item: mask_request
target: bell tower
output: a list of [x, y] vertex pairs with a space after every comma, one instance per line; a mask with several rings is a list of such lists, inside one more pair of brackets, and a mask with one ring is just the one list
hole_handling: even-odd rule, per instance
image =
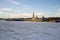
[[32, 20], [35, 20], [35, 15], [33, 11]]

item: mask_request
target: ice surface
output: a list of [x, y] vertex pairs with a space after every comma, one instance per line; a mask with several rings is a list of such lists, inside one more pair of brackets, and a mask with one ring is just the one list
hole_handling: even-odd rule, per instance
[[24, 21], [26, 22], [22, 21], [0, 21], [0, 40], [60, 40], [60, 23], [56, 23], [44, 22], [30, 22]]

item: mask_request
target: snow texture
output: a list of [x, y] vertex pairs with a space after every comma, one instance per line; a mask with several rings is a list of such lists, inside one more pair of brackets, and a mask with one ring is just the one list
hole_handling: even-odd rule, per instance
[[34, 22], [20, 21], [0, 21], [0, 40], [60, 40], [60, 23], [56, 23], [48, 22]]

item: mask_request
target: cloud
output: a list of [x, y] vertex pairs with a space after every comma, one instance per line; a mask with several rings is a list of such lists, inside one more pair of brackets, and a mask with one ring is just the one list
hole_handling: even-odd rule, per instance
[[31, 8], [25, 7], [27, 8], [23, 8], [26, 10], [31, 10]]
[[60, 13], [60, 8], [58, 10]]
[[0, 10], [0, 14], [5, 14], [9, 12], [9, 11], [13, 11], [12, 10], [11, 8], [1, 8]]
[[[12, 13], [14, 14], [9, 14], [9, 18], [32, 18], [32, 14], [34, 13], [20, 13], [22, 14], [16, 13]], [[42, 13], [37, 13], [37, 15], [40, 19], [43, 15]], [[36, 12], [35, 15], [36, 17]]]
[[20, 5], [21, 3], [18, 2], [13, 0], [6, 0], [9, 2], [16, 5]]
[[33, 15], [27, 13], [23, 13], [19, 14], [15, 13], [13, 14], [9, 14], [9, 18], [29, 18]]
[[1, 10], [8, 10], [9, 11], [13, 9], [10, 8], [4, 8], [0, 9]]
[[57, 13], [54, 15], [52, 16], [56, 17], [60, 17], [60, 12], [58, 13]]
[[0, 14], [2, 14], [3, 13], [0, 9]]
[[24, 5], [24, 10], [30, 10], [33, 9], [29, 6], [28, 5]]
[[60, 17], [60, 9], [59, 7], [57, 14], [56, 12], [55, 16]]
[[60, 17], [60, 8], [58, 8], [58, 12], [51, 16], [56, 17]]
[[[10, 18], [31, 18], [33, 13], [29, 13], [23, 12], [18, 11], [18, 10], [12, 13], [8, 13], [9, 10], [11, 12], [10, 10], [14, 10], [10, 8], [3, 8], [1, 9], [0, 10], [0, 14], [4, 14], [9, 15]], [[45, 16], [42, 14], [44, 13], [35, 13], [35, 17], [37, 15], [39, 17]], [[6, 10], [7, 12], [5, 12]], [[6, 17], [8, 17], [7, 15]]]

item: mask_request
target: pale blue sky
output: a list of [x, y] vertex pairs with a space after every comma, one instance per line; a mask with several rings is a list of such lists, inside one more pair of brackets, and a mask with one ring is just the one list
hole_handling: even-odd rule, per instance
[[[0, 14], [1, 16], [0, 17], [7, 17], [8, 15], [12, 16], [16, 16], [17, 13], [18, 14], [20, 15], [21, 14], [24, 14], [22, 15], [21, 16], [25, 15], [23, 16], [27, 16], [28, 18], [29, 14], [31, 17], [30, 13], [31, 15], [33, 11], [37, 14], [38, 14], [39, 18], [41, 16], [60, 16], [60, 0], [0, 0]], [[17, 14], [17, 18], [18, 16]], [[19, 17], [20, 17], [20, 16], [19, 16]]]

